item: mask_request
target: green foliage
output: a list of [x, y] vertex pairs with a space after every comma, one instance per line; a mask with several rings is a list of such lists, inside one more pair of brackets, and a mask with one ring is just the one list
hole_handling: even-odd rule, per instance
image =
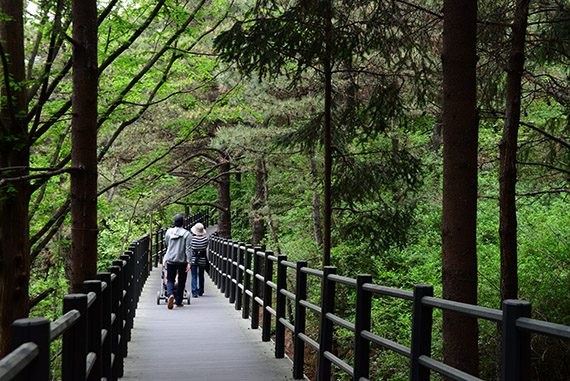
[[[184, 213], [182, 203], [216, 202], [217, 157], [230, 159], [231, 174], [232, 234], [235, 241], [250, 242], [256, 163], [262, 157], [267, 168], [267, 201], [259, 212], [268, 229], [262, 245], [287, 255], [289, 261], [307, 260], [312, 268], [321, 268], [320, 250], [314, 236], [313, 195], [322, 195], [322, 84], [319, 78], [324, 55], [331, 53], [334, 71], [333, 140], [333, 233], [332, 263], [343, 276], [371, 273], [376, 284], [410, 290], [415, 283], [433, 284], [435, 294], [441, 296], [441, 198], [442, 162], [440, 149], [434, 141], [440, 104], [440, 3], [409, 4], [374, 1], [333, 1], [332, 49], [326, 52], [326, 27], [320, 2], [267, 0], [232, 4], [232, 24], [223, 19], [229, 3], [218, 0], [197, 11], [192, 22], [177, 36], [176, 32], [194, 10], [177, 1], [167, 1], [153, 19], [149, 17], [156, 3], [120, 1], [100, 23], [99, 62], [106, 65], [99, 76], [99, 189], [108, 189], [99, 196], [99, 270], [104, 270], [132, 240], [147, 233], [151, 213], [154, 227], [171, 226], [174, 213]], [[563, 193], [538, 196], [537, 192], [568, 187], [568, 105], [560, 95], [567, 94], [568, 59], [568, 5], [558, 2], [545, 8], [543, 3], [533, 3], [522, 105], [523, 124], [520, 131], [518, 199], [520, 297], [533, 303], [533, 317], [569, 325], [569, 226], [568, 197]], [[500, 254], [498, 227], [498, 145], [503, 122], [504, 65], [507, 55], [513, 2], [480, 3], [478, 32], [480, 121], [479, 150], [480, 160], [477, 244], [479, 305], [497, 309], [499, 300]], [[55, 17], [55, 2], [41, 2], [40, 12], [26, 14], [27, 59], [30, 66], [30, 142], [31, 168], [60, 168], [69, 165], [71, 79], [67, 68], [72, 45], [62, 37], [70, 34], [70, 5], [64, 1], [60, 20]], [[32, 270], [31, 297], [51, 288], [55, 289], [31, 311], [31, 315], [55, 318], [61, 313], [61, 296], [67, 292], [64, 263], [69, 251], [70, 232], [65, 214], [60, 226], [51, 222], [68, 201], [69, 176], [65, 174], [32, 181], [33, 195], [30, 210], [30, 230], [38, 256]], [[409, 346], [410, 303], [384, 298], [373, 299], [373, 332]], [[407, 379], [407, 358], [373, 347], [371, 379]], [[481, 324], [482, 377], [494, 378], [496, 326]], [[541, 339], [533, 339], [534, 358], [557, 351], [563, 369], [567, 347]], [[354, 314], [354, 292], [342, 287], [337, 303], [338, 313], [349, 319]], [[336, 333], [338, 352], [352, 362], [350, 333], [340, 328]], [[435, 315], [433, 352], [437, 357], [442, 351], [440, 315]], [[318, 305], [319, 279], [310, 279], [309, 300]], [[40, 96], [44, 72], [56, 91]], [[309, 317], [308, 331], [314, 335], [318, 328], [318, 318]], [[5, 183], [0, 191], [0, 198], [9, 197], [14, 188]], [[244, 73], [257, 73], [261, 81], [238, 75], [233, 64]], [[44, 36], [34, 54], [34, 36]], [[317, 180], [312, 176], [310, 159], [315, 161]], [[42, 240], [53, 232], [53, 237], [42, 247]], [[216, 34], [220, 22], [227, 31]], [[133, 34], [148, 23], [138, 38]], [[275, 237], [269, 231], [270, 219]]]
[[566, 325], [570, 325], [570, 311], [567, 307], [569, 303], [561, 303], [561, 298], [566, 299], [570, 293], [569, 278], [570, 259], [568, 255], [570, 248], [570, 228], [567, 222], [570, 217], [570, 212], [568, 208], [568, 197], [545, 197], [532, 205], [532, 209], [528, 206], [522, 208], [519, 214], [520, 236], [519, 272], [521, 285], [520, 290], [521, 299], [529, 300], [533, 305], [533, 311], [540, 318]]

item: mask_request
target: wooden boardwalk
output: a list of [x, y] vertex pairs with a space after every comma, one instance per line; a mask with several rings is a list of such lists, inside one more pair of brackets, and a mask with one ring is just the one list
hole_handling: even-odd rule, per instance
[[[261, 330], [251, 330], [250, 319], [241, 319], [241, 313], [233, 307], [206, 274], [205, 296], [191, 299], [191, 305], [168, 310], [164, 301], [157, 305], [157, 293], [160, 289], [160, 268], [154, 268], [147, 281], [137, 307], [131, 341], [128, 346], [128, 356], [125, 360], [125, 370], [123, 380], [145, 380], [149, 381], [166, 380], [198, 380], [202, 381], [235, 380], [275, 381], [292, 380], [292, 363], [288, 358], [276, 359], [274, 355], [273, 342], [261, 342]], [[186, 289], [190, 289], [189, 282]]]

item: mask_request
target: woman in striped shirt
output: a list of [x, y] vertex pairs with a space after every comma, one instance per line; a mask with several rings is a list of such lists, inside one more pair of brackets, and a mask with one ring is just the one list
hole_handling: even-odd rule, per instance
[[191, 241], [192, 255], [191, 271], [192, 279], [191, 283], [192, 291], [192, 296], [196, 297], [204, 295], [204, 273], [207, 263], [206, 251], [208, 244], [208, 238], [206, 235], [206, 231], [202, 223], [196, 223], [191, 229], [193, 236]]

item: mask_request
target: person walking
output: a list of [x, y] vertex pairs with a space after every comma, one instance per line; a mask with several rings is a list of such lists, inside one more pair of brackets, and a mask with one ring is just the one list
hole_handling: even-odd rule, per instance
[[190, 229], [193, 235], [191, 240], [192, 256], [191, 268], [192, 280], [191, 282], [192, 286], [192, 296], [196, 297], [204, 295], [204, 273], [207, 263], [207, 259], [206, 252], [208, 244], [208, 238], [206, 235], [206, 231], [202, 223], [197, 223]]
[[[167, 293], [168, 301], [167, 305], [168, 309], [172, 309], [174, 305], [181, 307], [184, 305], [182, 302], [184, 295], [185, 286], [187, 278], [187, 274], [190, 268], [190, 264], [192, 254], [191, 241], [192, 237], [189, 231], [183, 228], [184, 218], [181, 214], [174, 215], [174, 227], [168, 229], [165, 234], [165, 239], [167, 250], [165, 256], [167, 275]], [[175, 283], [177, 275], [178, 278], [176, 290], [174, 290]]]

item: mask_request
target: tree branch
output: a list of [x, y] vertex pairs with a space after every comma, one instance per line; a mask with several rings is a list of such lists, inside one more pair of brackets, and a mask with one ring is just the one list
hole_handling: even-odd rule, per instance
[[71, 173], [82, 170], [82, 168], [67, 167], [69, 168], [65, 168], [39, 174], [22, 176], [9, 178], [0, 178], [0, 186], [1, 186], [9, 182], [27, 181], [35, 179], [49, 178], [56, 175], [64, 173]]
[[176, 204], [186, 206], [209, 206], [217, 209], [221, 211], [227, 211], [227, 209], [225, 208], [220, 207], [219, 205], [207, 202], [187, 202], [177, 201], [173, 203]]
[[570, 143], [564, 139], [560, 137], [557, 137], [539, 128], [534, 125], [527, 123], [521, 122], [521, 125], [523, 125], [547, 137], [552, 140], [561, 144], [567, 148], [570, 149]]
[[570, 175], [570, 171], [560, 168], [556, 167], [552, 165], [543, 163], [523, 162], [517, 161], [517, 164], [532, 166], [537, 166], [546, 168], [569, 175]]
[[29, 308], [31, 309], [44, 299], [51, 293], [56, 290], [52, 287], [50, 287], [42, 292], [38, 295], [31, 299], [29, 303]]

